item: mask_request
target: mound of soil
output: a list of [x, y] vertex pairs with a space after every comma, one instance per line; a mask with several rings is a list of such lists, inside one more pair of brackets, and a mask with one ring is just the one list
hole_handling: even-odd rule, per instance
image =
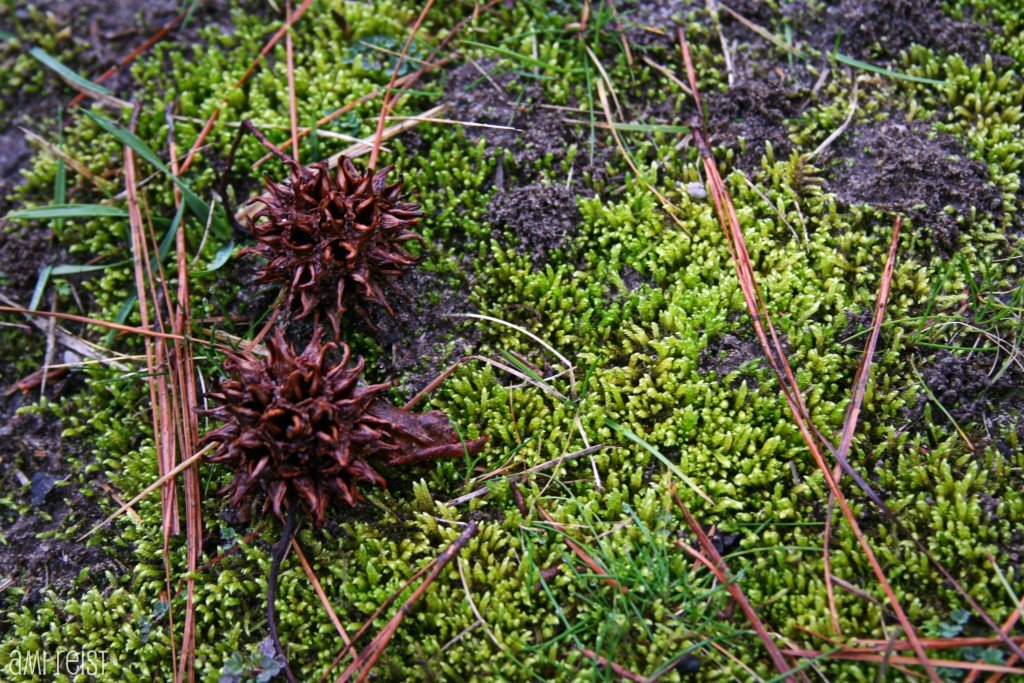
[[1002, 193], [991, 183], [987, 167], [980, 162], [969, 159], [963, 145], [951, 136], [933, 133], [927, 124], [918, 122], [909, 124], [887, 121], [861, 127], [830, 151], [829, 157], [845, 159], [846, 163], [835, 167], [832, 177], [827, 183], [828, 189], [848, 204], [865, 204], [909, 215], [918, 226], [928, 232], [936, 248], [945, 255], [954, 252], [961, 232], [958, 219], [970, 217], [972, 207], [985, 213], [1001, 210]]
[[488, 207], [486, 218], [495, 228], [508, 230], [515, 236], [517, 253], [529, 253], [535, 265], [542, 266], [547, 260], [547, 253], [563, 246], [576, 232], [582, 217], [576, 202], [577, 189], [562, 185], [531, 184], [495, 194]]
[[771, 142], [776, 159], [787, 157], [793, 148], [788, 135], [786, 120], [797, 116], [808, 101], [809, 93], [801, 87], [777, 81], [769, 82], [762, 80], [743, 80], [726, 92], [711, 94], [706, 99], [706, 107], [710, 117], [709, 128], [714, 145], [721, 145], [734, 150], [736, 155], [734, 163], [745, 172], [750, 173], [760, 168], [761, 159], [765, 152], [765, 142]]
[[959, 53], [969, 62], [981, 61], [989, 50], [985, 39], [986, 27], [974, 22], [954, 20], [943, 11], [941, 4], [932, 0], [843, 0], [826, 10], [822, 22], [814, 22], [807, 36], [819, 49], [829, 51], [833, 49], [838, 38], [839, 51], [847, 55], [863, 59], [876, 57], [889, 58], [894, 57], [915, 43], [945, 54]]

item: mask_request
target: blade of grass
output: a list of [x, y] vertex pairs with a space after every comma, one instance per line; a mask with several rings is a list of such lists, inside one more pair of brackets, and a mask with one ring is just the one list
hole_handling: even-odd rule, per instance
[[714, 501], [689, 477], [682, 472], [679, 468], [656, 448], [641, 438], [628, 428], [606, 417], [603, 423], [645, 449], [663, 463], [669, 470], [692, 490], [709, 504], [714, 506]]
[[[71, 86], [76, 89], [108, 100], [113, 98], [112, 91], [89, 80], [67, 67], [58, 60], [40, 48], [31, 46], [26, 52], [44, 66], [52, 71]], [[16, 36], [0, 28], [0, 38], [8, 42], [14, 42], [19, 40]]]
[[111, 217], [125, 219], [129, 216], [127, 210], [115, 206], [87, 204], [54, 204], [49, 206], [18, 210], [8, 213], [4, 218], [8, 220], [22, 221], [79, 218]]
[[[167, 176], [180, 189], [189, 208], [200, 221], [205, 223], [211, 220], [211, 208], [209, 204], [196, 195], [189, 185], [178, 176], [172, 173], [148, 144], [132, 132], [119, 126], [110, 119], [86, 110], [85, 114], [104, 130]], [[228, 229], [222, 218], [214, 217], [214, 222], [222, 226], [220, 234], [225, 234]]]
[[40, 302], [44, 293], [53, 269], [53, 265], [46, 265], [41, 270], [28, 307], [29, 311], [37, 311]]

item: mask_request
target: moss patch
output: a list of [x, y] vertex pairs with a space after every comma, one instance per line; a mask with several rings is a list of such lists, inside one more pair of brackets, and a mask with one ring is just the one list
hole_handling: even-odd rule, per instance
[[[739, 38], [738, 27], [682, 4], [652, 18], [626, 5], [617, 16], [597, 10], [581, 34], [577, 7], [559, 16], [527, 1], [479, 15], [458, 45], [463, 66], [421, 82], [398, 113], [409, 116], [454, 97], [454, 118], [531, 129], [499, 132], [425, 123], [385, 151], [424, 208], [430, 282], [410, 308], [422, 316], [476, 311], [495, 320], [469, 319], [426, 338], [420, 353], [457, 361], [464, 347], [503, 366], [468, 360], [430, 397], [429, 406], [446, 410], [464, 438], [492, 437], [481, 457], [421, 469], [354, 511], [338, 510], [323, 531], [301, 530], [298, 540], [349, 633], [411, 575], [457, 537], [459, 521], [478, 520], [481, 530], [404, 621], [377, 668], [385, 680], [612, 679], [610, 672], [581, 653], [587, 648], [646, 676], [668, 668], [667, 681], [696, 668], [706, 679], [774, 675], [768, 658], [724, 592], [675, 545], [689, 534], [667, 491], [673, 482], [702, 524], [715, 526], [745, 593], [771, 628], [799, 646], [824, 647], [817, 636], [883, 639], [892, 632], [884, 596], [848, 527], [838, 523], [832, 537], [831, 572], [848, 586], [835, 593], [842, 636], [833, 635], [824, 586], [823, 533], [828, 494], [755, 343], [721, 228], [704, 193], [695, 151], [677, 127], [693, 113], [692, 102], [662, 69], [686, 80], [670, 34], [683, 22], [712, 114], [712, 132], [767, 305], [778, 323], [816, 428], [831, 439], [841, 428], [891, 230], [891, 210], [908, 214], [889, 310], [850, 462], [997, 622], [1008, 617], [1024, 587], [1020, 564], [1024, 515], [1020, 412], [1020, 203], [1022, 18], [1011, 2], [951, 6], [951, 22], [984, 15], [990, 48], [1011, 59], [969, 61], [919, 45], [860, 52], [899, 73], [942, 81], [928, 85], [845, 67], [830, 58], [801, 62], [754, 35], [733, 86], [762, 108], [759, 121], [725, 107], [731, 93], [717, 25]], [[181, 641], [183, 540], [174, 538], [169, 549], [173, 596], [167, 594], [158, 496], [150, 496], [91, 542], [130, 567], [127, 573], [48, 594], [30, 607], [8, 589], [0, 662], [20, 649], [92, 648], [109, 651], [108, 680], [170, 679], [172, 643]], [[133, 69], [142, 90], [138, 133], [154, 150], [166, 151], [165, 103], [176, 104], [175, 138], [186, 149], [216, 107], [222, 114], [186, 180], [208, 198], [239, 119], [253, 118], [278, 141], [288, 136], [284, 48], [277, 48], [244, 88], [232, 87], [268, 36], [266, 20], [235, 13], [235, 31], [191, 52], [168, 44]], [[257, 657], [265, 632], [263, 595], [276, 521], [242, 523], [215, 493], [226, 479], [222, 469], [204, 465], [204, 564], [197, 577], [197, 669], [204, 682]], [[417, 7], [395, 1], [369, 5], [336, 0], [315, 3], [295, 33], [299, 123], [306, 123], [385, 83]], [[90, 492], [99, 480], [129, 498], [157, 477], [144, 374], [94, 364], [81, 371], [87, 388], [61, 398], [66, 437], [84, 445], [73, 485]], [[835, 191], [852, 174], [867, 184], [879, 171], [860, 160], [864, 132], [892, 127], [956, 142], [963, 159], [931, 153], [916, 174], [968, 168], [985, 192], [930, 196], [928, 212], [913, 193], [882, 204], [871, 195]], [[962, 600], [852, 484], [843, 485], [902, 604], [923, 634], [983, 633], [979, 619], [961, 617]], [[80, 284], [94, 316], [138, 322], [126, 221], [105, 218], [49, 226], [74, 257], [111, 265]], [[343, 645], [297, 560], [287, 559], [279, 586], [280, 631], [302, 680], [319, 677]], [[272, 297], [251, 292], [244, 262], [234, 261], [192, 282], [193, 310], [203, 329], [250, 335]], [[407, 398], [445, 363], [394, 360], [411, 341], [358, 327], [353, 341], [380, 380], [394, 374]], [[77, 117], [65, 132], [66, 151], [118, 187], [121, 145], [86, 117]], [[303, 143], [304, 161], [348, 145], [336, 135], [371, 135], [380, 102], [366, 103]], [[952, 356], [976, 369], [978, 405], [961, 413], [934, 380]], [[200, 271], [240, 237], [186, 217], [183, 226]], [[39, 154], [16, 201], [46, 204], [58, 165]], [[257, 142], [244, 140], [228, 197], [236, 203], [256, 188]], [[172, 187], [159, 173], [144, 188], [145, 203], [153, 217], [173, 218]], [[608, 108], [627, 125], [618, 133], [635, 173], [606, 129], [597, 85], [606, 75], [616, 93]], [[769, 2], [764, 27], [798, 41], [811, 39]], [[818, 663], [832, 680], [868, 680], [876, 670], [865, 665]], [[848, 129], [821, 157], [804, 158], [847, 119], [855, 81], [859, 104]], [[595, 444], [606, 448], [515, 481], [508, 476]], [[82, 203], [110, 197], [75, 174], [68, 193]], [[434, 17], [422, 35], [440, 35], [462, 14]], [[212, 351], [199, 360], [203, 381], [212, 382], [220, 363]], [[584, 564], [568, 539], [626, 591]], [[57, 305], [72, 311], [73, 292], [58, 290]], [[138, 350], [138, 339], [109, 340], [121, 351]], [[77, 331], [100, 342], [107, 333], [91, 328]], [[487, 495], [453, 502], [486, 484]], [[82, 532], [71, 522], [60, 532], [68, 539]], [[957, 650], [959, 659], [997, 654]], [[673, 205], [671, 220], [652, 188]], [[280, 177], [273, 161], [261, 170]]]

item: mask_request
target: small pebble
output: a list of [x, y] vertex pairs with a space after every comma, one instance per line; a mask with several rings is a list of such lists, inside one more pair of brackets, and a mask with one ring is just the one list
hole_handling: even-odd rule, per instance
[[33, 506], [40, 507], [44, 502], [47, 496], [54, 487], [56, 483], [55, 479], [44, 472], [36, 472], [33, 476], [31, 482], [31, 502]]
[[704, 199], [707, 197], [707, 193], [703, 184], [699, 182], [688, 182], [685, 189], [691, 198], [697, 200]]

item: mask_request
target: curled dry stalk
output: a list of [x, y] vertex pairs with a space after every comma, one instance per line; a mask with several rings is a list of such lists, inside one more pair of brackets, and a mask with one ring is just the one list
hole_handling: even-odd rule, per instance
[[286, 520], [282, 528], [282, 535], [272, 551], [272, 559], [267, 582], [267, 617], [269, 634], [277, 653], [283, 660], [283, 670], [289, 683], [296, 683], [296, 678], [289, 665], [282, 646], [278, 632], [275, 605], [277, 582], [282, 562], [294, 537], [296, 528], [296, 513], [298, 506], [294, 500], [289, 500]]

